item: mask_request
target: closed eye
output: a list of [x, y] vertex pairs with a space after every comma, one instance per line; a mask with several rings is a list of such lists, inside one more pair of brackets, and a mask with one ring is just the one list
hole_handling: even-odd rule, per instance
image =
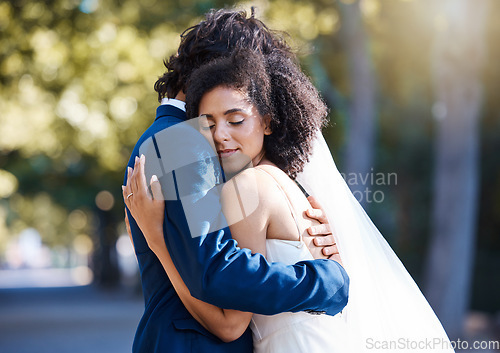
[[234, 122], [228, 122], [232, 125], [238, 125], [243, 123], [244, 119], [242, 119], [242, 120]]

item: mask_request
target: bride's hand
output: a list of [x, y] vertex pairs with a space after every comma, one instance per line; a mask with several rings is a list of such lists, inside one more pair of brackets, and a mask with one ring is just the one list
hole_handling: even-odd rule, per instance
[[315, 219], [321, 223], [320, 225], [314, 226], [309, 227], [307, 230], [310, 235], [321, 235], [321, 237], [315, 237], [313, 241], [315, 246], [319, 247], [323, 247], [322, 251], [324, 255], [329, 256], [329, 259], [334, 260], [338, 262], [342, 265], [342, 263], [335, 239], [332, 233], [331, 228], [325, 213], [318, 201], [312, 196], [310, 196], [307, 198], [313, 208], [312, 209], [308, 209], [306, 214], [311, 218]]
[[142, 154], [140, 159], [136, 157], [134, 168], [128, 167], [127, 178], [127, 184], [122, 186], [124, 202], [144, 235], [149, 247], [153, 250], [156, 248], [164, 245], [163, 232], [163, 225], [165, 204], [164, 203], [160, 184], [156, 175], [152, 176], [150, 184], [153, 195], [150, 194], [148, 188], [144, 171], [145, 158]]

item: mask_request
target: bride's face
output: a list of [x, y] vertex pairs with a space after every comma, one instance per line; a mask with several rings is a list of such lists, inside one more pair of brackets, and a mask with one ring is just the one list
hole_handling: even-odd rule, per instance
[[265, 153], [263, 145], [265, 135], [269, 134], [270, 130], [265, 125], [269, 121], [260, 115], [255, 105], [251, 104], [244, 93], [228, 87], [219, 86], [206, 93], [201, 99], [199, 108], [201, 131], [208, 140], [212, 140], [216, 151], [218, 155], [225, 173], [234, 174], [247, 167], [257, 165], [263, 157]]

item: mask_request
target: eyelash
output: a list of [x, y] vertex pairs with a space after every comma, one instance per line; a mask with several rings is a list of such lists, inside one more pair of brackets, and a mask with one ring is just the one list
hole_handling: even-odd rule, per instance
[[[243, 123], [244, 122], [244, 118], [243, 120], [235, 122], [229, 122], [229, 124], [234, 125], [239, 125]], [[212, 125], [207, 127], [203, 127], [200, 129], [205, 130], [209, 130], [215, 126], [216, 125]]]

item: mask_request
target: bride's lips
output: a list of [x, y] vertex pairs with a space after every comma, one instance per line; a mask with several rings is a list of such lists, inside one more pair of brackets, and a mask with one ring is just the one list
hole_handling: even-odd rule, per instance
[[230, 156], [234, 154], [237, 150], [238, 149], [225, 149], [223, 150], [218, 150], [217, 152], [220, 158], [225, 158]]

